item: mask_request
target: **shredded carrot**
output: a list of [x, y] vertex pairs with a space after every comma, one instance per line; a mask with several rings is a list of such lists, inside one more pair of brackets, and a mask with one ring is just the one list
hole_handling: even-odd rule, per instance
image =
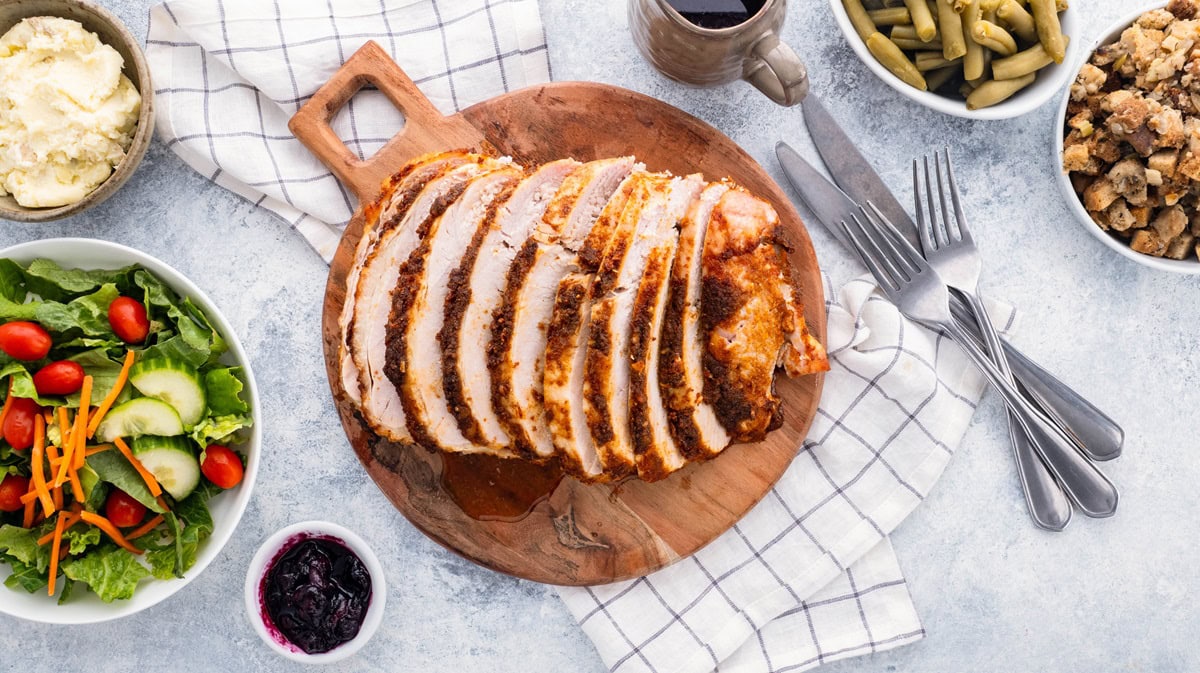
[[127, 535], [127, 540], [134, 540], [150, 532], [164, 521], [164, 517], [161, 515], [157, 515]]
[[[93, 379], [90, 375], [85, 377], [81, 391], [80, 403], [72, 433], [72, 442], [82, 448], [86, 442], [88, 417], [93, 386]], [[82, 450], [74, 456], [74, 465], [76, 469], [82, 468], [84, 463], [84, 456]]]
[[31, 490], [25, 494], [21, 496], [20, 500], [23, 504], [27, 504], [38, 501], [39, 493], [33, 487], [31, 482]]
[[[64, 532], [80, 520], [78, 512], [68, 511], [60, 511], [59, 518], [65, 520], [63, 527]], [[52, 532], [43, 536], [37, 540], [37, 545], [44, 545], [53, 542], [54, 533]]]
[[144, 467], [140, 460], [135, 457], [127, 445], [120, 437], [114, 439], [114, 443], [118, 449], [131, 464], [145, 482], [150, 491], [152, 496], [158, 497], [161, 496], [162, 490], [153, 474]]
[[[56, 510], [61, 510], [63, 506], [63, 497], [60, 483], [55, 482], [48, 484]], [[53, 466], [63, 462], [63, 458], [59, 453], [58, 447], [49, 444], [46, 449], [53, 475]]]
[[135, 351], [128, 350], [121, 370], [112, 388], [98, 406], [95, 414], [93, 414], [87, 426], [87, 438], [93, 437], [100, 423], [115, 402], [128, 379], [129, 373], [135, 359]]
[[170, 509], [164, 499], [160, 495], [156, 499], [157, 504], [164, 510], [168, 510]]
[[23, 528], [28, 529], [33, 526], [34, 511], [36, 497], [27, 501], [22, 500], [24, 503], [24, 508], [22, 524]]
[[61, 512], [59, 512], [54, 530], [49, 569], [48, 591], [48, 595], [53, 596], [55, 592], [61, 548], [62, 538], [65, 527], [66, 516]]
[[[64, 449], [64, 456], [73, 456], [72, 449], [75, 443], [72, 441], [71, 424], [66, 407], [62, 406], [57, 408], [57, 424], [61, 435], [60, 442]], [[61, 472], [55, 480], [57, 484], [64, 476]]]
[[73, 497], [77, 504], [85, 499], [80, 479], [77, 472], [72, 465], [68, 472], [69, 482]]
[[12, 394], [13, 380], [10, 376], [8, 389], [3, 407], [0, 410], [0, 424], [1, 426], [10, 409], [14, 397]]
[[31, 455], [31, 463], [32, 481], [38, 494], [38, 498], [41, 502], [46, 517], [52, 515], [55, 510], [52, 498], [47, 485], [43, 467], [45, 450], [45, 430], [44, 421], [39, 414], [35, 419], [34, 443]]
[[96, 445], [91, 448], [86, 450], [85, 455], [87, 457], [109, 450], [113, 448], [113, 444], [99, 444], [101, 445]]
[[117, 544], [132, 553], [140, 555], [143, 551], [132, 545], [108, 519], [93, 513], [87, 511], [83, 511], [79, 514], [82, 520], [101, 529], [106, 534]]
[[54, 422], [53, 413], [50, 409], [45, 409], [42, 413], [44, 419], [47, 425], [48, 425]]

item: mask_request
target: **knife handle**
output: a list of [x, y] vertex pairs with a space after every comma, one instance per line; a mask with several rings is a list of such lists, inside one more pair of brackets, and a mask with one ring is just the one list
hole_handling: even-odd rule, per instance
[[[1107, 415], [1075, 390], [1065, 384], [1024, 354], [1010, 343], [1002, 339], [1002, 344], [1014, 377], [1048, 416], [1060, 426], [1086, 455], [1095, 460], [1111, 460], [1121, 454], [1124, 438], [1123, 429]], [[982, 343], [969, 308], [957, 293], [953, 293], [951, 305], [955, 318], [975, 337]]]

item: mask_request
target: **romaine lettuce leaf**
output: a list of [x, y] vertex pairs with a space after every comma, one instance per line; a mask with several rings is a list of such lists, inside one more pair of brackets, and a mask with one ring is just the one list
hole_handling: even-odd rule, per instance
[[69, 529], [64, 532], [63, 537], [64, 543], [69, 544], [69, 554], [76, 555], [83, 553], [90, 546], [98, 545], [101, 541], [101, 533], [99, 528], [88, 526], [84, 528], [74, 527]]
[[212, 443], [219, 443], [225, 440], [240, 430], [251, 426], [253, 421], [249, 415], [227, 415], [223, 416], [213, 416], [205, 419], [198, 423], [191, 433], [191, 437], [202, 447]]
[[48, 569], [50, 557], [50, 549], [48, 545], [37, 545], [37, 539], [46, 532], [39, 528], [27, 529], [11, 525], [0, 526], [0, 552], [34, 568], [43, 573]]
[[4, 582], [5, 586], [11, 589], [21, 588], [30, 593], [34, 593], [45, 588], [49, 584], [46, 570], [39, 571], [36, 567], [22, 562], [13, 557], [0, 554], [0, 562], [8, 564], [11, 568], [11, 574]]
[[192, 366], [198, 368], [202, 366], [208, 361], [209, 353], [205, 350], [198, 350], [188, 345], [181, 336], [176, 335], [166, 339], [152, 346], [146, 348], [141, 354], [141, 359], [149, 359], [159, 357], [172, 357], [183, 360]]
[[241, 367], [230, 367], [210, 370], [205, 374], [205, 383], [209, 412], [214, 416], [244, 414], [249, 411], [249, 405], [239, 397], [245, 385], [240, 378]]
[[96, 473], [101, 481], [112, 484], [151, 510], [157, 513], [163, 513], [164, 509], [160, 506], [150, 492], [142, 478], [124, 456], [116, 450], [110, 450], [88, 456], [87, 463]]
[[83, 556], [65, 561], [62, 565], [63, 572], [69, 579], [86, 584], [103, 601], [107, 603], [114, 600], [131, 598], [139, 582], [152, 575], [132, 553], [115, 546], [106, 545], [94, 549]]
[[113, 332], [107, 318], [108, 305], [120, 295], [115, 285], [106, 283], [93, 293], [76, 298], [65, 304], [49, 301], [42, 302], [36, 309], [36, 320], [49, 331], [61, 334], [72, 334], [79, 332], [91, 337], [112, 337]]
[[[74, 355], [67, 359], [76, 362], [82, 366], [86, 374], [92, 376], [93, 382], [91, 397], [93, 404], [107, 396], [119, 377], [122, 365], [111, 360], [106, 354], [105, 348], [98, 348]], [[77, 408], [80, 401], [80, 394], [76, 393], [66, 397], [68, 407]], [[132, 393], [127, 385], [115, 402], [114, 406], [121, 403], [131, 397]]]

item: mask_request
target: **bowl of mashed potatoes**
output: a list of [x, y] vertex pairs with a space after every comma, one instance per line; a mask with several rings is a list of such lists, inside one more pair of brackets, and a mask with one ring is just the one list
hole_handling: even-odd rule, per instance
[[31, 222], [44, 222], [74, 215], [110, 197], [131, 176], [145, 152], [153, 131], [153, 90], [141, 46], [119, 19], [90, 0], [19, 0], [0, 4], [0, 218]]

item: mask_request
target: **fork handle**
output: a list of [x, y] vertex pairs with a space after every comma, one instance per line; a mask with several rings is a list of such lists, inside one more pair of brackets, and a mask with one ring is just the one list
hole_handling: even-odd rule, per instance
[[[1085, 454], [1095, 460], [1110, 460], [1120, 455], [1124, 439], [1123, 429], [1113, 420], [1079, 393], [1065, 384], [1025, 355], [1010, 343], [1000, 339], [1013, 375], [1052, 420], [1065, 430]], [[957, 323], [980, 344], [981, 338], [974, 324], [973, 315], [965, 299], [957, 292], [952, 292], [950, 304]]]
[[[1052, 531], [1062, 531], [1069, 522], [1072, 512], [1070, 502], [1048, 467], [1042, 462], [1033, 441], [1021, 426], [1015, 414], [1010, 410], [1007, 415], [1009, 435], [1019, 478], [1031, 518], [1041, 528]], [[974, 320], [984, 338], [988, 353], [999, 371], [1012, 384], [1013, 378], [1005, 356], [1002, 343], [985, 306], [977, 294], [964, 292], [963, 294], [973, 314]]]
[[1070, 439], [1052, 423], [1042, 417], [1040, 412], [999, 371], [968, 332], [951, 319], [938, 325], [956, 340], [972, 361], [1003, 396], [1023, 430], [1028, 434], [1044, 463], [1052, 472], [1066, 494], [1085, 515], [1097, 518], [1110, 516], [1115, 513], [1119, 497], [1116, 488], [1094, 464], [1078, 451]]

